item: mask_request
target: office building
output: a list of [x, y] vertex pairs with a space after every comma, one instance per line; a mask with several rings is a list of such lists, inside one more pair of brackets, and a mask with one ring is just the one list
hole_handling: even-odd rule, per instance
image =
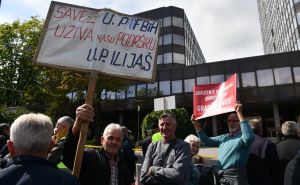
[[265, 54], [269, 54], [283, 52], [294, 51], [299, 50], [300, 46], [300, 38], [299, 34], [300, 24], [300, 0], [257, 0], [259, 16], [261, 27], [262, 40]]
[[[150, 18], [160, 19], [163, 23], [159, 49], [160, 61], [157, 67], [155, 82], [151, 83], [133, 82], [123, 92], [102, 92], [101, 100], [96, 106], [100, 111], [99, 115], [104, 123], [111, 122], [117, 122], [126, 124], [134, 133], [137, 133], [137, 123], [142, 123], [143, 118], [154, 109], [154, 99], [169, 96], [175, 96], [176, 103], [176, 107], [180, 108], [183, 107], [191, 114], [193, 109], [193, 86], [196, 84], [211, 84], [224, 82], [230, 76], [235, 73], [238, 75], [237, 92], [237, 99], [243, 103], [244, 107], [244, 112], [247, 117], [253, 117], [262, 119], [264, 128], [267, 136], [273, 137], [283, 121], [290, 120], [295, 120], [300, 113], [300, 51], [289, 52], [244, 58], [209, 63], [205, 63], [204, 58], [190, 26], [185, 26], [188, 22], [182, 9], [170, 7], [147, 11], [137, 15], [142, 16], [157, 16]], [[206, 119], [213, 127], [211, 135], [217, 135], [227, 132], [227, 114], [206, 118]], [[190, 59], [194, 57], [198, 59], [193, 62]], [[178, 54], [184, 55], [177, 59]], [[192, 54], [192, 57], [186, 56]]]

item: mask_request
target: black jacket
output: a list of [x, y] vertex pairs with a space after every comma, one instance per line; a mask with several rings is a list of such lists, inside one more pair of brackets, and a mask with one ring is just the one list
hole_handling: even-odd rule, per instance
[[13, 163], [8, 167], [0, 170], [0, 183], [4, 185], [17, 185], [15, 184], [22, 185], [79, 185], [79, 181], [75, 177], [71, 175], [66, 172], [56, 169], [50, 162], [45, 159], [37, 157], [31, 156], [21, 155], [13, 159]]
[[[82, 163], [80, 173], [79, 180], [82, 185], [110, 185], [110, 167], [109, 160], [106, 155], [103, 149], [98, 149], [92, 148], [90, 149], [85, 149], [84, 151]], [[72, 169], [76, 151], [78, 141], [78, 137], [73, 135], [71, 131], [70, 131], [65, 141], [63, 148], [63, 161], [66, 166], [70, 169]], [[129, 170], [125, 167], [124, 161], [120, 160], [118, 163], [118, 185], [130, 185], [130, 179]]]

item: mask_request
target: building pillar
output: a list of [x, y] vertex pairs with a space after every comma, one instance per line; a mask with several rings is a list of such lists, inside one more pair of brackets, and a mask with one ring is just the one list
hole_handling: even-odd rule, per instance
[[213, 132], [213, 136], [217, 136], [218, 132], [217, 134], [217, 121], [216, 116], [213, 116], [212, 119], [212, 126]]
[[273, 103], [273, 112], [274, 118], [275, 126], [276, 130], [278, 128], [280, 128], [280, 122], [279, 111], [277, 103]]
[[124, 115], [122, 111], [120, 111], [119, 116], [119, 123], [120, 125], [124, 125]]

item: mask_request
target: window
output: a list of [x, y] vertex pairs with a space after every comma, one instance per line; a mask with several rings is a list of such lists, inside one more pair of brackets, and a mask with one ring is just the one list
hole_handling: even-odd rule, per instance
[[182, 80], [175, 80], [177, 81], [172, 81], [172, 94], [181, 93], [182, 93]]
[[171, 17], [170, 16], [168, 17], [163, 18], [163, 27], [171, 26]]
[[161, 35], [159, 38], [159, 45], [163, 45], [163, 37]]
[[211, 84], [215, 84], [224, 82], [224, 75], [212, 75], [210, 76], [211, 80]]
[[118, 99], [125, 99], [125, 91], [119, 91], [121, 92], [117, 92], [115, 96], [117, 100]]
[[195, 80], [193, 79], [185, 79], [184, 82], [184, 92], [192, 92], [193, 90], [193, 88], [195, 84]]
[[197, 85], [208, 84], [210, 84], [210, 81], [209, 76], [203, 76], [202, 77], [198, 77], [196, 78], [197, 82]]
[[135, 97], [135, 85], [132, 85], [128, 87], [127, 92], [127, 96], [128, 98]]
[[172, 53], [166, 53], [162, 56], [164, 56], [164, 61], [163, 59], [164, 63], [165, 64], [172, 63]]
[[293, 70], [294, 74], [295, 82], [300, 82], [300, 67], [294, 67]]
[[274, 68], [274, 72], [275, 80], [276, 84], [291, 84], [292, 82], [292, 76], [291, 72], [290, 67], [285, 67], [281, 68]]
[[[237, 73], [236, 78], [236, 87], [239, 88], [240, 86], [239, 80], [239, 76]], [[234, 74], [227, 74], [226, 76], [226, 80], [232, 76]]]
[[160, 81], [159, 84], [159, 89], [161, 94], [164, 95], [170, 95], [170, 81]]
[[146, 84], [141, 84], [137, 85], [137, 96], [147, 96], [147, 93]]
[[183, 64], [185, 64], [185, 59], [184, 54], [177, 53], [173, 53], [174, 55], [174, 63]]
[[107, 97], [107, 99], [112, 100], [116, 99], [115, 98], [115, 92], [109, 91], [108, 91], [106, 95]]
[[157, 64], [163, 64], [163, 55], [157, 55]]
[[106, 90], [104, 88], [101, 93], [101, 100], [105, 100], [106, 98]]
[[163, 44], [166, 45], [173, 43], [172, 42], [172, 34], [165, 34], [167, 35], [163, 35]]
[[183, 27], [183, 18], [176, 17], [172, 17], [173, 24], [174, 26]]
[[178, 35], [174, 34], [173, 37], [173, 43], [175, 44], [184, 46], [184, 36], [182, 35]]
[[273, 76], [272, 69], [267, 69], [263, 70], [257, 70], [257, 77], [258, 85], [259, 87], [270, 86], [274, 85], [274, 81]]
[[242, 81], [243, 87], [249, 87], [256, 86], [255, 75], [255, 73], [253, 72], [246, 72], [248, 73], [244, 73], [240, 74], [242, 75]]
[[149, 96], [153, 96], [151, 97], [156, 96], [157, 96], [157, 90], [158, 90], [157, 86], [157, 82], [153, 83], [148, 83], [147, 86], [148, 84], [147, 95]]

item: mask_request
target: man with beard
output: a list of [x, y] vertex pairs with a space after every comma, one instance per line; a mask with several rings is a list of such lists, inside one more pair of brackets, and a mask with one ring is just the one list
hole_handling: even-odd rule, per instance
[[247, 163], [250, 152], [250, 148], [253, 141], [254, 141], [255, 137], [249, 124], [247, 120], [246, 122], [242, 113], [242, 105], [238, 101], [235, 106], [236, 114], [230, 114], [228, 117], [228, 123], [229, 133], [214, 137], [209, 137], [204, 133], [202, 129], [199, 121], [195, 119], [194, 114], [191, 119], [194, 124], [197, 133], [202, 143], [206, 146], [218, 147], [218, 167], [221, 171], [218, 173], [222, 176], [220, 181], [221, 185], [233, 184], [236, 185], [248, 185], [247, 177], [246, 168]]

